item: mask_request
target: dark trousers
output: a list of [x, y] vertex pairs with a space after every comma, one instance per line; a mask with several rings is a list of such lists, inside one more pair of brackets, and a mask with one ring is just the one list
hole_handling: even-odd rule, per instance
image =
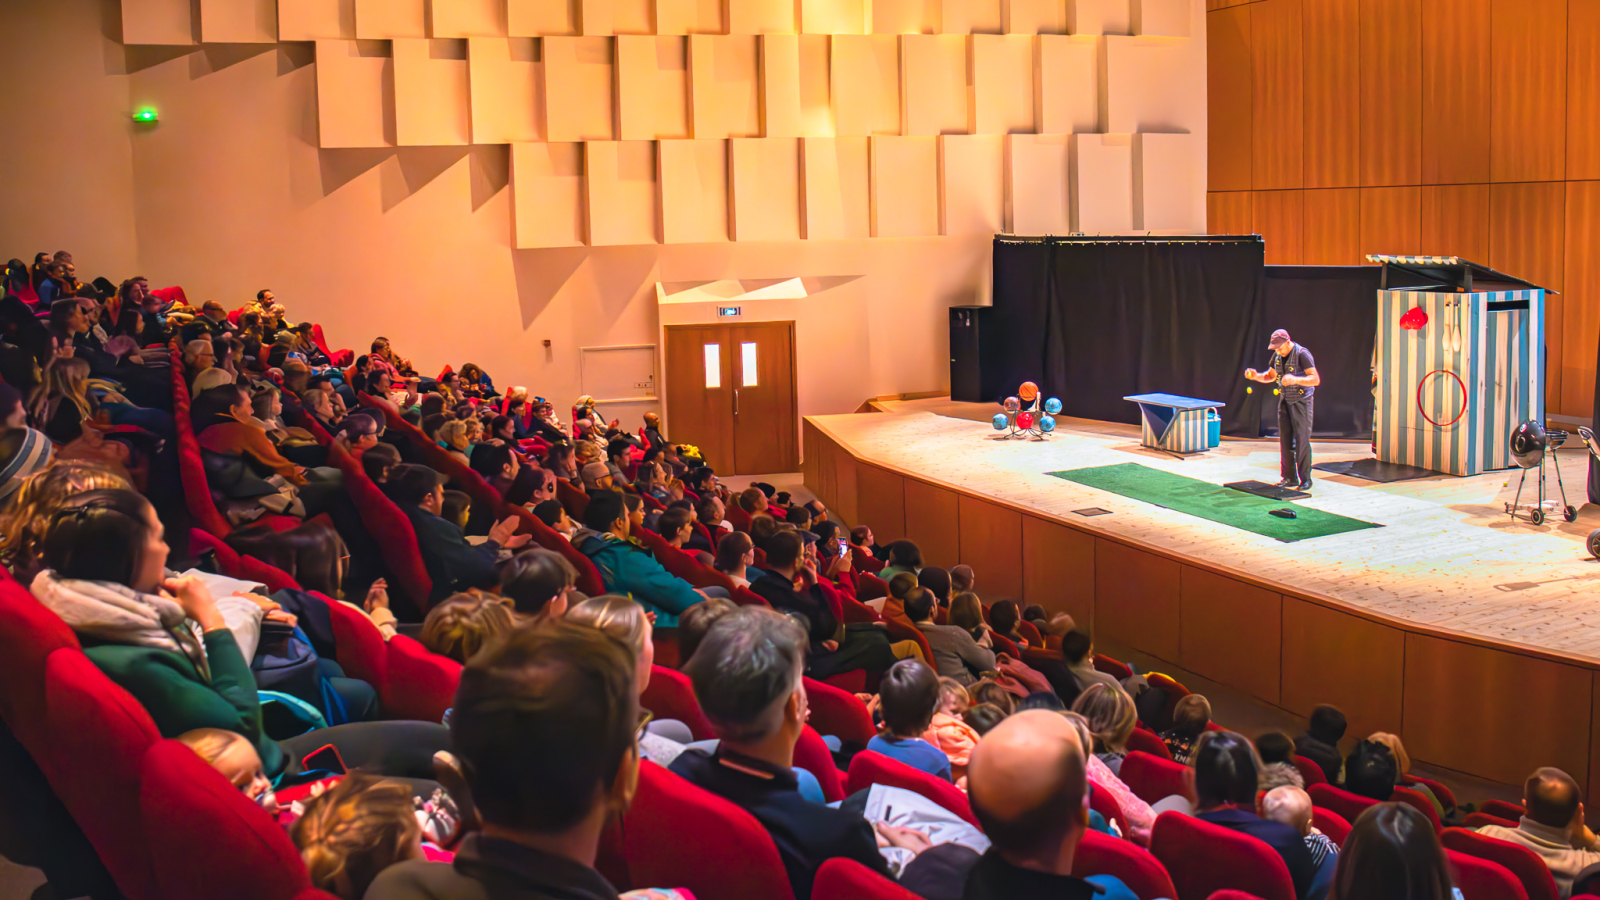
[[1303, 483], [1311, 480], [1312, 454], [1310, 443], [1313, 419], [1313, 397], [1300, 401], [1291, 402], [1280, 399], [1278, 406], [1278, 424], [1281, 458], [1281, 477]]

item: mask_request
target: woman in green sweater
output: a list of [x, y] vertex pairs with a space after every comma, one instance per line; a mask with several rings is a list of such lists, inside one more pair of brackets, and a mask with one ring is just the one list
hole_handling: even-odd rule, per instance
[[88, 659], [145, 706], [163, 737], [174, 737], [197, 728], [218, 728], [238, 733], [254, 743], [266, 773], [276, 784], [283, 775], [299, 772], [301, 757], [329, 743], [338, 747], [347, 766], [386, 770], [380, 774], [429, 779], [433, 752], [448, 747], [448, 731], [441, 724], [421, 722], [362, 722], [321, 729], [281, 742], [266, 735], [253, 673], [206, 585], [195, 577], [175, 577], [165, 568], [169, 551], [155, 510], [145, 498], [132, 490], [95, 490], [72, 497], [52, 517], [42, 542], [44, 569], [30, 586], [39, 601], [59, 615], [78, 635]]

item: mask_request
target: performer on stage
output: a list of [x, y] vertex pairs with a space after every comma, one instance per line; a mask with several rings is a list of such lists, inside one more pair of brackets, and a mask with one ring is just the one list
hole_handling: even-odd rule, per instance
[[1274, 355], [1268, 371], [1247, 368], [1244, 374], [1247, 379], [1258, 382], [1279, 385], [1278, 426], [1280, 441], [1282, 479], [1277, 486], [1307, 491], [1311, 489], [1312, 452], [1310, 444], [1313, 418], [1313, 394], [1320, 380], [1312, 354], [1304, 347], [1293, 342], [1286, 330], [1278, 329], [1272, 334], [1269, 345]]

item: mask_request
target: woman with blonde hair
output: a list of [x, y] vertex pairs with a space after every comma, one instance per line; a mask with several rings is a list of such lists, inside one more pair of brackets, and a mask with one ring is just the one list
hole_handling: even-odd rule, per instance
[[429, 651], [464, 664], [495, 638], [515, 627], [515, 618], [512, 606], [497, 596], [460, 592], [435, 605], [428, 613], [418, 639]]
[[440, 446], [448, 451], [450, 455], [464, 464], [469, 464], [468, 451], [471, 445], [467, 424], [464, 420], [450, 419], [440, 425], [436, 433], [436, 441]]
[[[654, 658], [653, 639], [653, 625], [647, 612], [639, 603], [626, 596], [608, 594], [590, 598], [570, 608], [565, 617], [566, 621], [594, 627], [628, 647], [636, 659], [636, 689], [641, 698], [650, 682]], [[648, 729], [640, 738], [640, 749], [645, 758], [666, 767], [681, 754], [692, 737], [686, 725], [675, 720], [652, 721], [649, 728], [669, 733], [672, 737]]]
[[360, 773], [346, 774], [339, 783], [306, 803], [304, 813], [290, 826], [290, 837], [300, 852], [312, 884], [345, 900], [360, 900], [377, 875], [392, 864], [423, 857], [422, 836], [411, 786], [395, 781], [388, 781]]
[[984, 620], [980, 598], [975, 592], [964, 591], [956, 594], [952, 599], [949, 613], [948, 624], [967, 630], [981, 648], [992, 649], [993, 644], [989, 627]]
[[1119, 774], [1121, 763], [1127, 751], [1126, 744], [1137, 723], [1137, 713], [1131, 698], [1119, 688], [1097, 682], [1080, 694], [1071, 709], [1084, 716], [1095, 739], [1094, 755], [1114, 774]]
[[88, 390], [90, 367], [85, 360], [77, 358], [55, 358], [43, 370], [40, 384], [34, 388], [28, 402], [29, 419], [34, 426], [58, 443], [70, 443], [83, 435], [86, 424], [91, 423], [99, 411], [98, 403]]
[[69, 498], [88, 491], [104, 489], [133, 489], [131, 483], [120, 472], [89, 461], [70, 460], [57, 462], [25, 479], [12, 496], [12, 503], [0, 521], [0, 561], [24, 584], [29, 583], [40, 567], [44, 537], [54, 512], [62, 507]]
[[1400, 784], [1407, 788], [1423, 794], [1430, 802], [1441, 817], [1449, 812], [1427, 784], [1420, 782], [1406, 782], [1411, 766], [1411, 761], [1401, 739], [1393, 733], [1377, 732], [1369, 736], [1368, 740], [1381, 744], [1389, 749], [1395, 760]]

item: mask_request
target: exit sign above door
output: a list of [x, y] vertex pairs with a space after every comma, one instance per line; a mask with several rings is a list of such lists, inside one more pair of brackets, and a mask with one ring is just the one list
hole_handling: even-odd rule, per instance
[[728, 317], [737, 317], [741, 315], [741, 307], [735, 306], [729, 307], [718, 307], [717, 314], [719, 318]]

